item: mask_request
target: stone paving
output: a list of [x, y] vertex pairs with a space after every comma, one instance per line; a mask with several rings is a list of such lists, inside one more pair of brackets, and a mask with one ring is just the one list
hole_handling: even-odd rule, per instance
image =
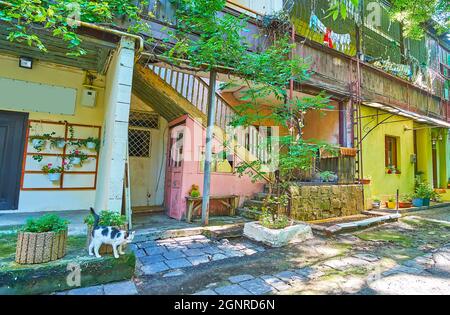
[[[427, 294], [450, 294], [450, 243], [432, 253], [409, 260], [383, 271], [380, 265], [381, 259], [368, 253], [356, 254], [351, 257], [333, 258], [311, 267], [306, 267], [294, 270], [287, 270], [273, 274], [261, 275], [257, 277], [250, 274], [242, 274], [228, 277], [229, 284], [217, 287], [211, 287], [197, 292], [193, 295], [256, 295], [279, 294], [291, 294], [295, 292], [302, 294], [314, 293], [339, 294]], [[352, 277], [351, 273], [361, 266], [372, 272], [365, 278]], [[344, 276], [324, 280], [319, 278], [325, 275], [331, 275], [345, 271], [350, 271]]]
[[262, 246], [247, 240], [235, 241], [229, 241], [226, 239], [219, 241], [214, 241], [202, 235], [189, 236], [152, 241], [141, 242], [134, 244], [133, 248], [139, 261], [138, 268], [143, 275], [151, 275], [163, 272], [165, 277], [176, 276], [183, 273], [182, 268], [192, 267], [198, 265], [233, 257], [249, 256], [265, 250], [266, 249]]
[[136, 286], [133, 281], [128, 281], [118, 282], [101, 285], [87, 287], [74, 289], [55, 293], [55, 295], [137, 295], [138, 293]]

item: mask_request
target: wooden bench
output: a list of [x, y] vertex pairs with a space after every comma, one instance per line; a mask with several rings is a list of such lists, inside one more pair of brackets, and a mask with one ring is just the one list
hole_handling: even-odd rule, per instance
[[[230, 211], [230, 216], [234, 216], [237, 208], [239, 204], [239, 196], [235, 195], [227, 195], [223, 196], [210, 196], [210, 201], [216, 200], [227, 207]], [[192, 216], [200, 207], [201, 209], [203, 197], [191, 197], [186, 197], [187, 203], [187, 207], [188, 209], [186, 217], [186, 221], [190, 223], [192, 219]]]

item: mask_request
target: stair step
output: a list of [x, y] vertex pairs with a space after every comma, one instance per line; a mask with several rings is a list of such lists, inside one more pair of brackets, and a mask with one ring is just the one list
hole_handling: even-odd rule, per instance
[[259, 209], [263, 206], [264, 202], [265, 201], [252, 199], [251, 200], [247, 200], [244, 202], [244, 206], [251, 208], [255, 207]]
[[246, 207], [242, 207], [237, 209], [237, 214], [243, 217], [254, 220], [258, 220], [261, 214], [261, 211], [250, 209]]
[[243, 236], [243, 232], [244, 226], [243, 224], [238, 224], [240, 225], [236, 225], [224, 228], [220, 227], [210, 229], [208, 235], [211, 238], [215, 240], [227, 239], [232, 238], [238, 238]]

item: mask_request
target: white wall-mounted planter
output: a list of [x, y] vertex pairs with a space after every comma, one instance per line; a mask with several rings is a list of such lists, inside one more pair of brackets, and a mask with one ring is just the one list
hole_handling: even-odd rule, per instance
[[74, 157], [70, 158], [70, 163], [74, 165], [80, 165], [81, 163], [81, 158], [79, 157]]
[[87, 148], [92, 150], [96, 148], [96, 143], [94, 142], [87, 142], [86, 145]]
[[53, 182], [59, 181], [61, 177], [61, 173], [48, 173], [48, 179]]
[[65, 143], [66, 145], [65, 140], [59, 140], [57, 141], [56, 142], [56, 147], [60, 149], [64, 148], [65, 145]]
[[36, 149], [40, 148], [44, 146], [45, 140], [41, 139], [33, 139], [31, 143], [32, 143], [32, 146]]
[[302, 223], [297, 223], [291, 226], [289, 226], [283, 229], [270, 229], [263, 226], [257, 221], [253, 222], [245, 223], [244, 228], [244, 236], [245, 236], [255, 241], [261, 242], [269, 246], [274, 247], [281, 247], [286, 245], [292, 241], [303, 241], [313, 237], [312, 230], [310, 226], [306, 224]]

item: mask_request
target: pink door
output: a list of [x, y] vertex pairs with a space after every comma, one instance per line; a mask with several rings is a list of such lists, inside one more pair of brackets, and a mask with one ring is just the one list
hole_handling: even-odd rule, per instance
[[183, 131], [179, 126], [175, 129], [171, 128], [169, 134], [168, 158], [166, 172], [165, 191], [165, 205], [167, 213], [171, 218], [181, 219], [183, 213], [181, 195], [181, 189], [183, 169], [183, 156], [184, 136]]

